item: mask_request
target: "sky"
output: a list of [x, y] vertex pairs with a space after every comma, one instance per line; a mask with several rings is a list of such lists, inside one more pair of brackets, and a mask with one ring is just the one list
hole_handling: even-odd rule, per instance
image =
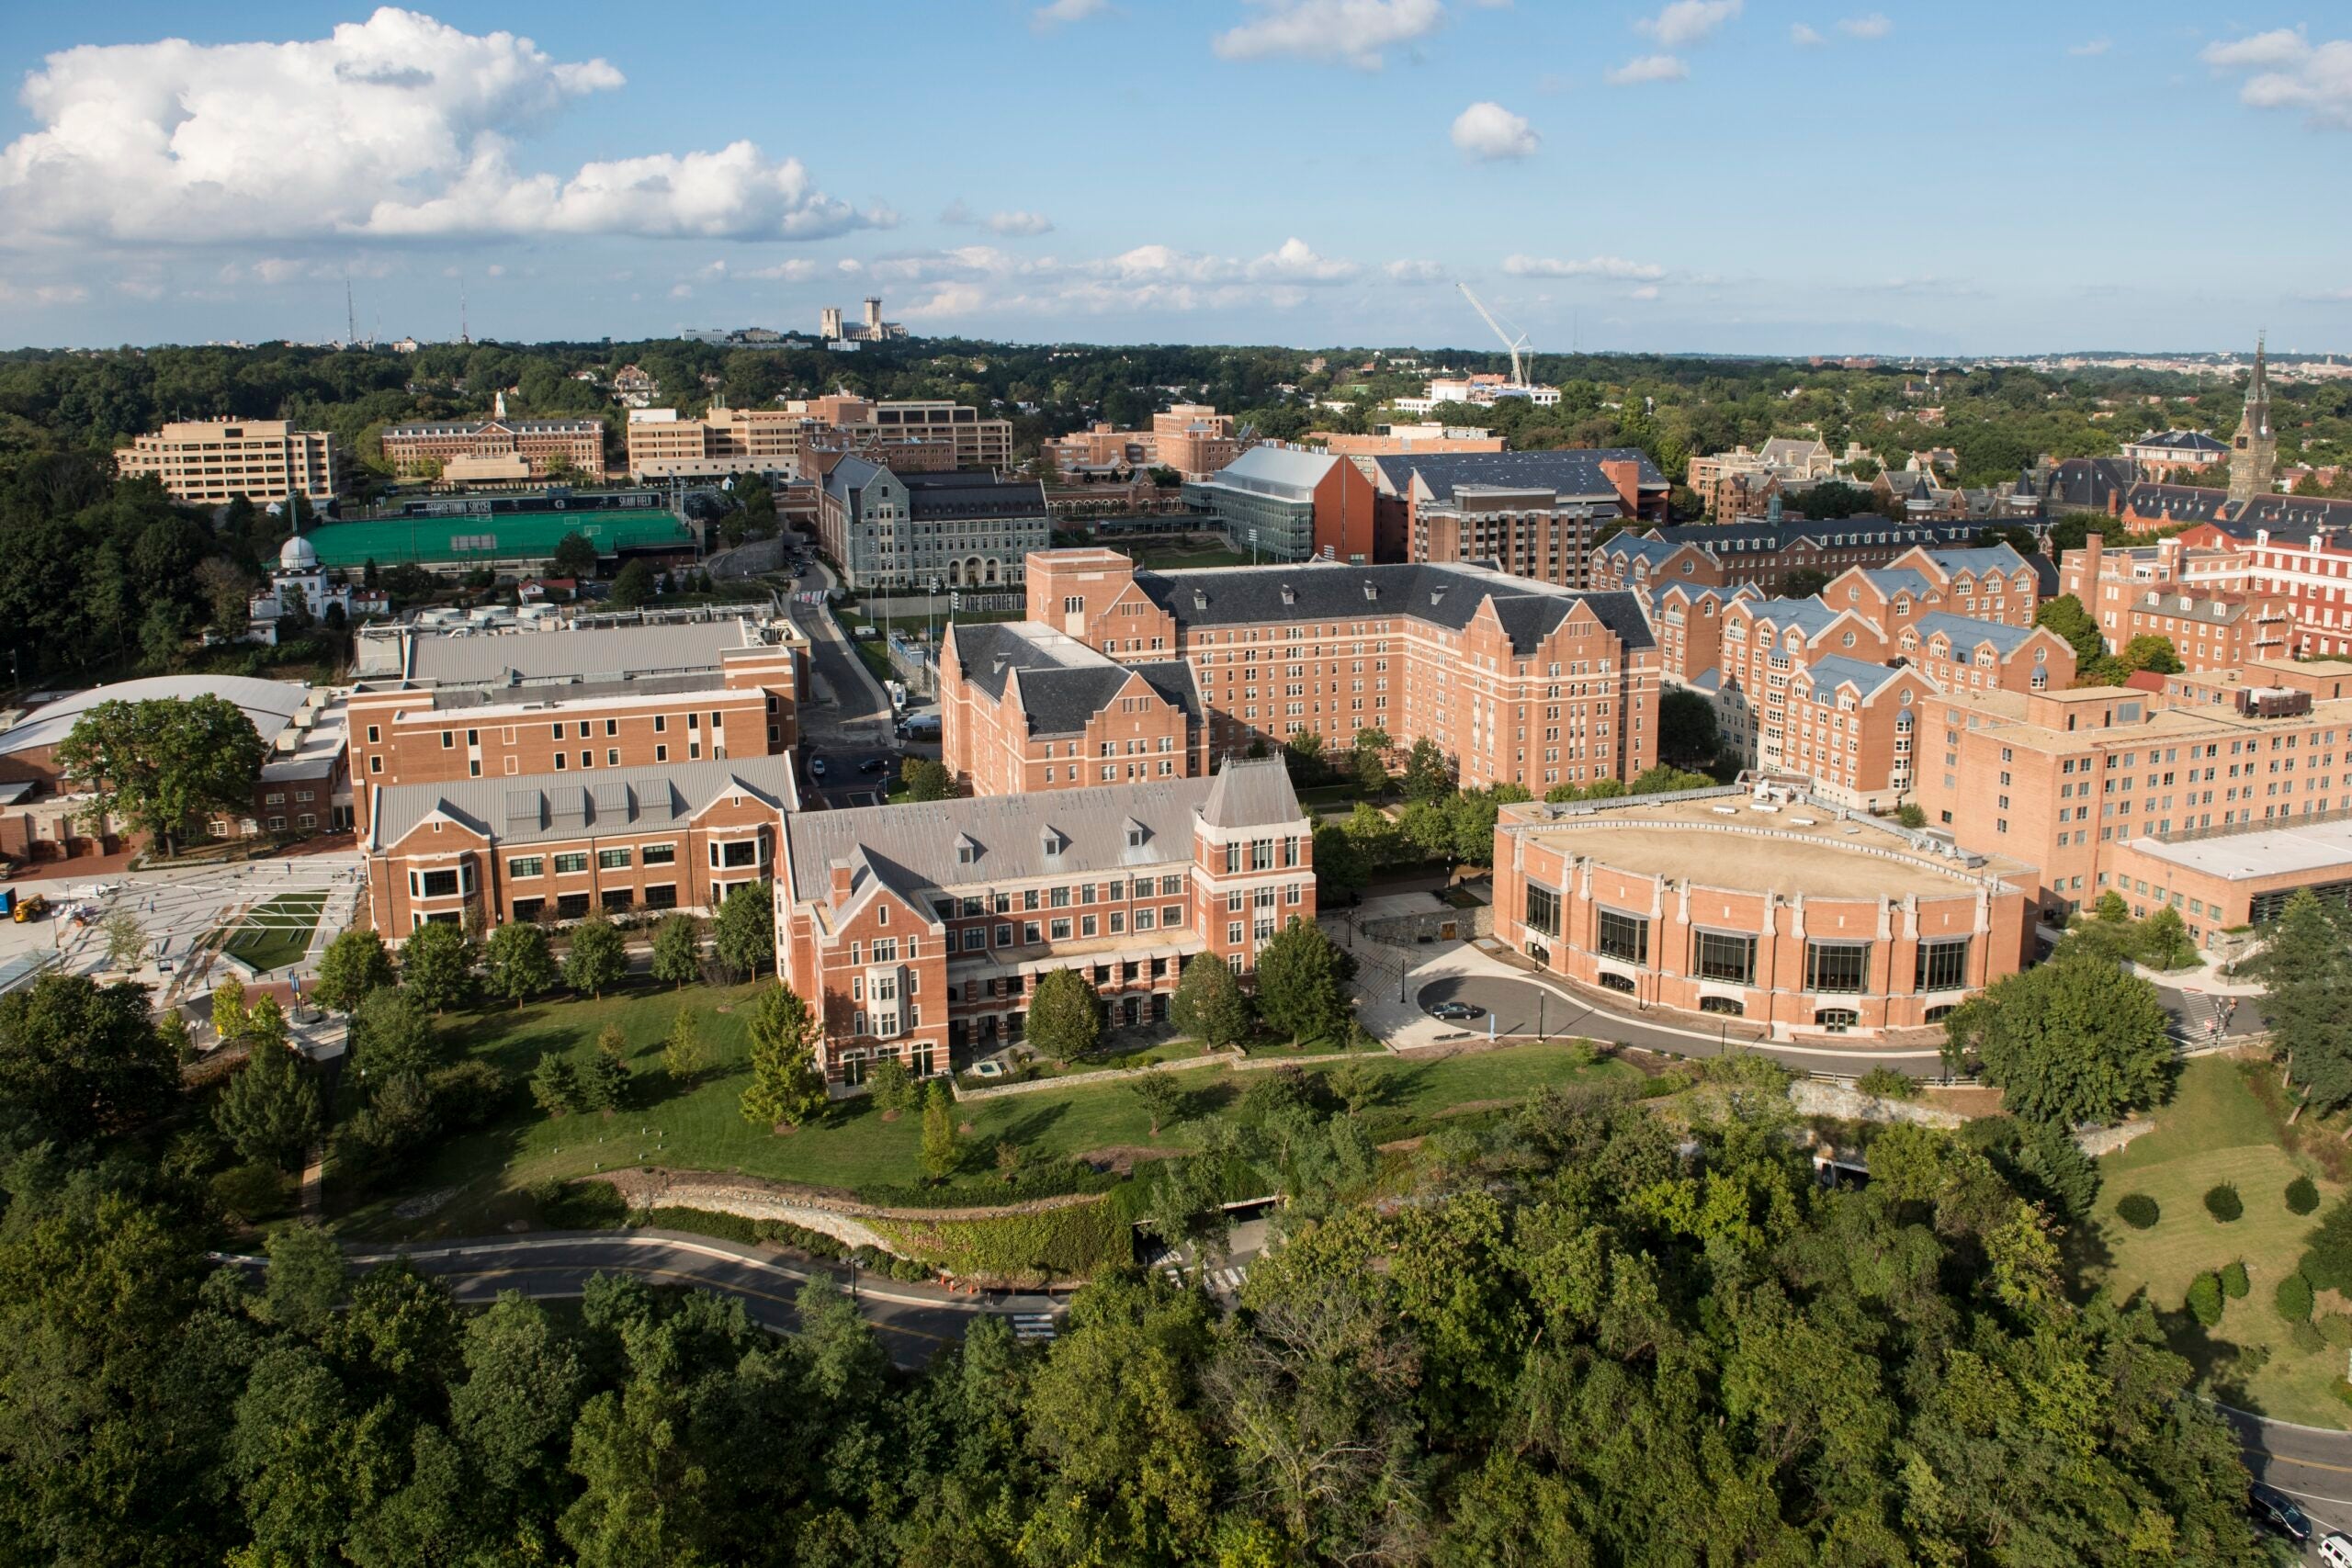
[[0, 112], [0, 347], [341, 338], [347, 278], [362, 336], [457, 336], [527, 341], [662, 335], [687, 328], [816, 328], [820, 308], [876, 294], [910, 332], [1017, 340], [1494, 347], [1457, 282], [1539, 350], [1925, 355], [2242, 348], [2262, 329], [2287, 353], [2352, 350], [2352, 6], [2233, 0], [2233, 10], [2160, 0], [1911, 5], [1820, 0], [864, 0], [854, 6], [446, 0], [421, 10], [257, 0], [208, 7], [116, 0], [105, 6], [0, 6], [0, 67], [17, 89]]

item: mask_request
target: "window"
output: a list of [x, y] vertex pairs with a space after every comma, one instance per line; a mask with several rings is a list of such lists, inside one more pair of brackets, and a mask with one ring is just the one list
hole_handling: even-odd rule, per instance
[[459, 893], [459, 879], [458, 870], [450, 869], [424, 871], [417, 878], [422, 897], [429, 898], [453, 897]]
[[1646, 962], [1649, 920], [1644, 918], [1603, 908], [1598, 911], [1598, 952], [1602, 956], [1639, 965]]
[[1916, 973], [1916, 990], [1922, 992], [1960, 988], [1966, 984], [1970, 938], [1962, 938], [1921, 942], [1918, 947]]
[[676, 888], [674, 883], [647, 886], [644, 890], [644, 905], [650, 908], [672, 908], [676, 907]]
[[656, 844], [643, 847], [640, 852], [641, 863], [647, 866], [673, 864], [675, 861], [675, 844]]
[[1557, 891], [1530, 882], [1527, 888], [1527, 907], [1524, 923], [1528, 930], [1556, 939], [1560, 933], [1560, 897]]
[[543, 856], [528, 856], [510, 857], [507, 863], [507, 873], [511, 879], [542, 876], [545, 868]]
[[1806, 943], [1806, 989], [1819, 993], [1859, 993], [1867, 987], [1870, 950], [1868, 944], [1815, 941]]
[[597, 852], [597, 865], [600, 870], [626, 870], [632, 864], [632, 852], [626, 848], [601, 850]]
[[1702, 930], [1695, 933], [1693, 964], [1696, 974], [1702, 979], [1747, 986], [1754, 983], [1756, 940], [1754, 936]]
[[1632, 995], [1637, 989], [1632, 977], [1611, 971], [1603, 971], [1597, 976], [1599, 984], [1605, 988]]
[[539, 919], [544, 909], [545, 902], [541, 897], [515, 898], [511, 905], [513, 921], [520, 923], [535, 922]]
[[1840, 1033], [1848, 1032], [1858, 1022], [1858, 1015], [1855, 1010], [1843, 1008], [1824, 1008], [1816, 1010], [1814, 1020], [1815, 1026], [1829, 1033]]
[[1713, 996], [1706, 996], [1700, 998], [1700, 1010], [1703, 1013], [1710, 1013], [1726, 1016], [1743, 1016], [1745, 1004], [1736, 998]]
[[554, 857], [555, 871], [559, 874], [583, 874], [588, 869], [587, 854], [583, 852], [556, 853]]
[[1051, 939], [1057, 942], [1069, 940], [1071, 932], [1071, 922], [1069, 917], [1055, 918], [1050, 921]]

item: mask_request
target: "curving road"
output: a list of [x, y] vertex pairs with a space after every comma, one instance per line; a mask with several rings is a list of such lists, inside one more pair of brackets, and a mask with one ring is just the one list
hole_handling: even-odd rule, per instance
[[[989, 1314], [1010, 1318], [1018, 1338], [1051, 1339], [1062, 1304], [1047, 1295], [1003, 1293], [956, 1294], [936, 1287], [904, 1284], [820, 1264], [786, 1264], [752, 1248], [685, 1233], [642, 1229], [628, 1233], [590, 1232], [552, 1233], [345, 1252], [348, 1265], [362, 1268], [406, 1258], [419, 1271], [447, 1280], [458, 1302], [484, 1304], [509, 1289], [537, 1299], [576, 1299], [598, 1273], [627, 1273], [656, 1282], [705, 1288], [742, 1302], [752, 1320], [773, 1332], [792, 1332], [797, 1325], [793, 1300], [803, 1283], [821, 1278], [854, 1290], [859, 1310], [899, 1364], [919, 1368], [943, 1345], [958, 1340], [977, 1315]], [[220, 1259], [250, 1269], [266, 1265], [263, 1258], [235, 1254]]]
[[2317, 1533], [2352, 1529], [2352, 1433], [2274, 1421], [2222, 1404], [2219, 1409], [2235, 1432], [2247, 1467], [2255, 1478], [2294, 1497], [2311, 1517]]

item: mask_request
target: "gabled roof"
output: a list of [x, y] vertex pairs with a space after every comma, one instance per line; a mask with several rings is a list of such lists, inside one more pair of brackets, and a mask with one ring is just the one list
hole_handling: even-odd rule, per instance
[[1607, 499], [1618, 494], [1600, 465], [1608, 461], [1630, 461], [1638, 464], [1637, 489], [1664, 491], [1670, 483], [1646, 455], [1637, 448], [1568, 448], [1497, 453], [1435, 453], [1383, 455], [1374, 458], [1385, 494], [1411, 495], [1416, 476], [1432, 502], [1451, 501], [1456, 486], [1485, 485], [1519, 489], [1550, 490], [1557, 496]]
[[791, 757], [761, 756], [623, 768], [382, 786], [377, 794], [368, 839], [369, 849], [389, 848], [436, 816], [503, 845], [651, 831], [674, 825], [682, 830], [718, 800], [735, 794], [748, 795], [780, 812], [798, 809]]
[[2189, 455], [2225, 454], [2230, 449], [2226, 444], [2204, 432], [2175, 428], [2160, 432], [2144, 432], [2133, 445], [2144, 447], [2155, 447], [2175, 450]]
[[[1581, 603], [1630, 649], [1655, 644], [1637, 600], [1629, 592], [1573, 592], [1477, 564], [1353, 566], [1317, 561], [1286, 566], [1136, 573], [1136, 585], [1182, 626], [1225, 626], [1316, 621], [1344, 622], [1404, 615], [1458, 632], [1467, 626], [1482, 604], [1492, 597], [1517, 651], [1530, 652]], [[1506, 610], [1504, 603], [1520, 599], [1529, 603]]]
[[1865, 580], [1889, 598], [1906, 593], [1918, 597], [1937, 591], [1936, 586], [1922, 573], [1912, 568], [1882, 568], [1878, 569], [1856, 569]]
[[1948, 576], [1967, 572], [1981, 577], [1990, 570], [2008, 577], [2027, 569], [2028, 562], [2012, 546], [2005, 543], [1990, 547], [1942, 547], [1928, 550], [1929, 557]]
[[1748, 602], [1746, 606], [1751, 622], [1770, 622], [1779, 629], [1798, 628], [1810, 639], [1827, 628], [1842, 614], [1816, 596], [1804, 598], [1777, 598]]
[[[1280, 760], [1230, 761], [1216, 777], [1156, 780], [1147, 783], [789, 815], [786, 821], [794, 901], [817, 902], [828, 897], [831, 864], [862, 856], [874, 872], [918, 903], [949, 888], [1185, 863], [1193, 857], [1195, 813], [1205, 813], [1214, 792], [1226, 826], [1239, 828], [1300, 826], [1305, 817]], [[1045, 840], [1050, 829], [1059, 851], [1049, 856]]]
[[1955, 649], [1974, 649], [1990, 643], [2001, 659], [2008, 658], [2031, 640], [2037, 628], [1986, 621], [1958, 615], [1940, 612], [1921, 615], [1913, 623], [1924, 640], [1939, 634], [1948, 636]]
[[1327, 453], [1297, 450], [1262, 444], [1240, 454], [1233, 462], [1204, 482], [1291, 500], [1308, 500], [1313, 490], [1328, 476], [1334, 464], [1347, 460]]
[[1904, 673], [1895, 667], [1870, 663], [1838, 655], [1824, 655], [1808, 660], [1804, 669], [1817, 693], [1850, 683], [1856, 687], [1860, 697], [1866, 699]]
[[1131, 666], [1115, 662], [1093, 649], [1037, 621], [953, 624], [948, 631], [966, 677], [995, 701], [1003, 701], [1010, 690], [1031, 722], [1032, 734], [1078, 733], [1135, 679], [1142, 679], [1158, 696], [1197, 718], [1203, 713], [1191, 667], [1176, 660]]

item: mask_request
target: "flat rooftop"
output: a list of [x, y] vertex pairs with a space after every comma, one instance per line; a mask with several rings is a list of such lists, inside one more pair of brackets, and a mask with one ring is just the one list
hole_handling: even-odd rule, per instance
[[2342, 819], [2302, 826], [2278, 827], [2178, 842], [2150, 839], [2133, 840], [2130, 846], [2136, 852], [2197, 874], [2234, 881], [2338, 870], [2352, 875], [2352, 820]]
[[2024, 873], [2022, 863], [2002, 857], [1944, 855], [1929, 840], [1860, 815], [1839, 816], [1838, 807], [1804, 798], [1758, 803], [1744, 790], [1729, 789], [1658, 798], [1548, 808], [1539, 802], [1506, 807], [1500, 819], [1564, 853], [1587, 856], [1620, 870], [1734, 891], [1773, 891], [1828, 898], [1893, 898], [1907, 895], [1951, 896], [1975, 888], [1985, 878]]

